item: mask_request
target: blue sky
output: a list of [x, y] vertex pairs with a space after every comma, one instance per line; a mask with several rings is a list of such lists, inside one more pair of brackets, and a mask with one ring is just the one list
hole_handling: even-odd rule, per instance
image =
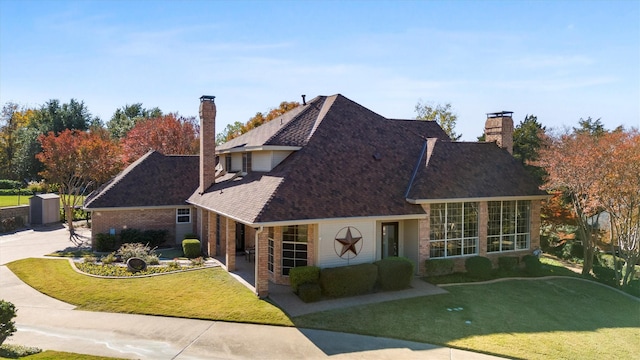
[[576, 125], [579, 118], [601, 118], [606, 127], [640, 127], [640, 1], [255, 1], [26, 1], [0, 0], [0, 103], [11, 101], [28, 106], [38, 106], [53, 98], [66, 102], [73, 98], [84, 101], [91, 112], [106, 122], [117, 108], [140, 101], [147, 108], [158, 106], [165, 112], [177, 112], [186, 116], [197, 116], [200, 95], [216, 95], [218, 132], [233, 121], [247, 121], [251, 116], [277, 106], [282, 101], [299, 101], [302, 93], [309, 98], [339, 93], [388, 118], [413, 118], [416, 102], [451, 103], [458, 116], [457, 132], [471, 142], [481, 135], [487, 112], [513, 111], [516, 124], [530, 113], [549, 129]]

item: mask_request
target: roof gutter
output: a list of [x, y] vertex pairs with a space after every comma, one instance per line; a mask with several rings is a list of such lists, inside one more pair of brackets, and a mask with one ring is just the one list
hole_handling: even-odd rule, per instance
[[422, 204], [445, 203], [470, 202], [493, 201], [502, 201], [525, 200], [542, 200], [547, 199], [551, 197], [551, 195], [529, 195], [527, 196], [509, 196], [487, 197], [460, 198], [429, 199], [414, 199], [406, 198], [406, 201], [412, 204]]

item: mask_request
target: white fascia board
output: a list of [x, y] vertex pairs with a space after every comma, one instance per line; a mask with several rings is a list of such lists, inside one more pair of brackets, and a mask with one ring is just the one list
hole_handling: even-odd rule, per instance
[[304, 225], [324, 223], [339, 221], [358, 220], [372, 220], [379, 221], [402, 220], [422, 219], [426, 219], [427, 215], [425, 214], [411, 214], [399, 215], [381, 216], [359, 217], [329, 218], [313, 219], [293, 220], [257, 223], [247, 222], [247, 221], [225, 213], [206, 207], [192, 203], [189, 203], [195, 206], [215, 213], [251, 227], [255, 228], [262, 227], [297, 225]]
[[92, 212], [101, 211], [119, 211], [142, 210], [151, 210], [166, 209], [170, 209], [183, 208], [192, 207], [191, 203], [186, 203], [182, 205], [177, 205], [155, 206], [150, 206], [128, 207], [117, 207], [95, 208], [87, 208], [83, 207], [82, 210]]
[[230, 149], [222, 150], [218, 151], [216, 148], [216, 154], [238, 153], [258, 151], [296, 151], [302, 149], [302, 147], [294, 146], [273, 146], [268, 145], [264, 146], [242, 147], [235, 147]]
[[493, 197], [464, 198], [460, 198], [432, 199], [411, 199], [407, 198], [406, 201], [412, 204], [422, 204], [445, 203], [474, 202], [493, 201], [502, 201], [525, 200], [542, 200], [547, 199], [551, 197], [551, 195], [532, 195], [528, 196], [515, 196]]

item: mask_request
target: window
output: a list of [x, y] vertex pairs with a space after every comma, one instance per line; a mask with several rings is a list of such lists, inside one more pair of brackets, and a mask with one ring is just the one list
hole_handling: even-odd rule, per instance
[[189, 208], [184, 208], [180, 209], [177, 209], [176, 218], [176, 222], [179, 223], [191, 223], [191, 213]]
[[231, 172], [232, 170], [232, 158], [231, 154], [226, 154], [225, 157], [225, 169], [227, 172]]
[[307, 225], [294, 225], [292, 226], [284, 226], [282, 232], [282, 275], [289, 275], [290, 268], [307, 265]]
[[275, 272], [274, 271], [274, 228], [270, 227], [268, 231], [268, 271], [271, 273]]
[[529, 228], [530, 218], [530, 201], [496, 201], [488, 203], [488, 225], [487, 252], [505, 252], [530, 249], [530, 232]]
[[249, 152], [244, 152], [242, 155], [242, 172], [247, 173], [249, 173], [251, 170], [251, 153]]
[[448, 203], [432, 204], [430, 211], [430, 258], [442, 258], [477, 254], [478, 250], [478, 203], [466, 202], [464, 203]]

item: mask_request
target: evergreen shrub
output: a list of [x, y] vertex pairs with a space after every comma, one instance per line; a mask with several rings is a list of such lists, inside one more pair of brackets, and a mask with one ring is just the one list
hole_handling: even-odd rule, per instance
[[201, 254], [201, 248], [200, 241], [196, 239], [184, 239], [182, 242], [183, 252], [185, 257], [190, 258], [196, 258], [200, 256]]
[[320, 273], [320, 268], [313, 266], [301, 266], [290, 269], [289, 276], [290, 284], [294, 292], [298, 294], [298, 289], [300, 285], [307, 284], [319, 283]]
[[382, 291], [391, 291], [404, 289], [409, 287], [414, 273], [413, 264], [409, 259], [402, 257], [390, 257], [374, 262], [378, 270], [378, 277], [377, 282]]
[[542, 265], [538, 257], [534, 255], [525, 255], [522, 259], [525, 265], [525, 270], [528, 274], [533, 275], [538, 275], [540, 274], [542, 269]]
[[319, 301], [322, 295], [321, 286], [317, 283], [304, 283], [298, 286], [298, 295], [300, 299], [306, 303]]
[[364, 294], [372, 292], [377, 280], [377, 266], [370, 264], [360, 264], [341, 267], [322, 269], [320, 273], [320, 283], [323, 294], [332, 297], [344, 297]]
[[490, 278], [492, 269], [492, 265], [491, 260], [485, 257], [479, 256], [474, 256], [469, 258], [465, 262], [465, 268], [468, 274], [473, 277], [480, 279], [486, 279]]
[[498, 268], [502, 271], [506, 271], [508, 272], [514, 270], [517, 266], [519, 262], [519, 258], [517, 257], [510, 257], [504, 256], [506, 257], [499, 257], [498, 260]]
[[10, 302], [0, 299], [0, 345], [2, 345], [5, 340], [15, 332], [16, 332], [15, 323], [13, 319], [16, 315], [16, 310], [14, 305]]
[[447, 275], [453, 273], [454, 265], [454, 261], [450, 259], [431, 259], [425, 261], [425, 268], [426, 276], [438, 276]]
[[116, 236], [106, 233], [100, 233], [96, 235], [96, 251], [101, 252], [106, 252], [115, 251], [117, 248], [117, 240]]

